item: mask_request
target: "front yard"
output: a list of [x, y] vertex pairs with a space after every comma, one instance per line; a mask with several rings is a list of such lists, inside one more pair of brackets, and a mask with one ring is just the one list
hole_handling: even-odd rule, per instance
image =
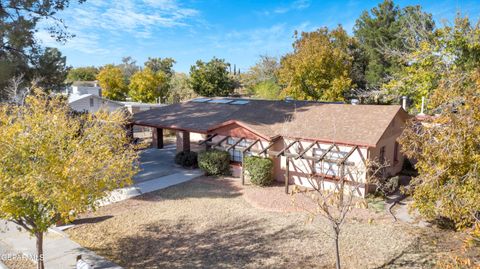
[[[126, 268], [255, 268], [264, 267], [287, 268], [330, 268], [334, 265], [332, 241], [319, 227], [328, 223], [318, 220], [312, 224], [305, 224], [306, 214], [287, 205], [290, 198], [282, 193], [282, 187], [264, 188], [242, 187], [237, 180], [203, 177], [162, 190], [101, 208], [96, 212], [85, 215], [77, 222], [81, 224], [68, 231], [71, 238], [86, 247]], [[418, 251], [419, 244], [425, 244], [421, 236], [427, 228], [414, 228], [401, 223], [393, 223], [387, 215], [363, 209], [352, 213], [342, 232], [341, 241], [341, 253], [344, 268], [401, 268], [403, 264], [409, 264], [409, 268], [431, 267], [433, 256], [429, 254], [432, 250], [428, 249], [418, 264], [410, 260], [408, 255]], [[277, 201], [271, 202], [269, 192], [277, 192]]]

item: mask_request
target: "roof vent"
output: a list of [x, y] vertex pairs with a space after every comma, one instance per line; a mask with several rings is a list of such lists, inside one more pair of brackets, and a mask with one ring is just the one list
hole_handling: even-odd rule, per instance
[[351, 99], [351, 104], [354, 105], [358, 105], [359, 104], [359, 100], [357, 99]]
[[288, 96], [285, 98], [285, 102], [289, 103], [295, 100], [290, 96]]

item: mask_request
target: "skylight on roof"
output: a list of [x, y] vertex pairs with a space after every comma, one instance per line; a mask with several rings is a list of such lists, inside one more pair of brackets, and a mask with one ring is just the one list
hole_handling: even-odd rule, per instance
[[193, 99], [192, 102], [194, 102], [201, 103], [206, 102], [212, 99], [210, 98], [195, 98], [197, 99]]
[[236, 105], [244, 105], [249, 103], [249, 101], [245, 100], [237, 100], [229, 104]]
[[225, 104], [231, 103], [234, 100], [224, 99], [214, 99], [207, 102], [210, 103]]

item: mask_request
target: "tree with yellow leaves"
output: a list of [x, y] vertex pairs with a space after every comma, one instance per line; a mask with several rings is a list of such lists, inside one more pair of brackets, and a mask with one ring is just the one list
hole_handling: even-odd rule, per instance
[[97, 76], [97, 79], [101, 88], [102, 88], [102, 93], [103, 97], [113, 100], [117, 100], [120, 101], [125, 100], [127, 96], [128, 90], [124, 75], [121, 69], [113, 65], [105, 65], [101, 70]]
[[425, 120], [421, 124], [415, 121], [410, 122], [400, 139], [405, 154], [410, 158], [417, 160], [416, 167], [420, 175], [412, 180], [414, 202], [413, 206], [422, 214], [428, 218], [446, 217], [452, 220], [458, 228], [468, 228], [480, 217], [480, 90], [479, 70], [468, 75], [462, 72], [454, 74], [445, 74], [441, 81], [440, 85], [435, 91], [435, 98], [439, 104], [436, 109], [438, 116]]
[[169, 92], [170, 87], [169, 83], [169, 79], [165, 73], [160, 70], [156, 72], [147, 67], [142, 70], [137, 72], [131, 77], [129, 87], [130, 89], [129, 94], [131, 98], [135, 101], [150, 103], [155, 102], [159, 98], [164, 102]]
[[349, 49], [352, 45], [354, 41], [345, 31], [341, 26], [338, 27], [330, 31], [326, 28], [321, 28], [313, 32], [303, 32], [296, 40], [293, 45], [294, 51], [284, 56], [281, 60], [281, 64], [278, 74], [279, 81], [285, 88], [283, 95], [292, 97], [296, 99], [311, 100], [334, 101], [343, 101], [345, 92], [349, 90], [352, 85], [352, 80], [350, 76], [352, 68], [353, 57], [349, 53]]
[[49, 227], [59, 222], [69, 222], [76, 218], [79, 213], [97, 206], [99, 200], [105, 197], [109, 191], [130, 184], [136, 169], [137, 155], [130, 143], [125, 129], [126, 117], [120, 112], [108, 113], [103, 111], [93, 114], [76, 115], [71, 112], [64, 98], [57, 96], [49, 96], [38, 90], [26, 98], [24, 106], [4, 104], [0, 105], [0, 218], [14, 222], [36, 237], [38, 268], [43, 269], [43, 235]]

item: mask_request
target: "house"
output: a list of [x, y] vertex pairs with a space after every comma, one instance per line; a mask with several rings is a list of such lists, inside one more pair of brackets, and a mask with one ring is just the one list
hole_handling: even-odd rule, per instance
[[101, 89], [97, 81], [74, 81], [71, 86], [67, 87], [66, 92], [66, 94], [71, 95], [76, 95], [91, 94], [99, 96], [102, 96]]
[[362, 182], [359, 195], [363, 196], [372, 190], [372, 186], [366, 181], [367, 173], [365, 166], [368, 160], [378, 160], [390, 164], [384, 171], [392, 176], [401, 171], [404, 159], [399, 150], [399, 144], [395, 141], [400, 135], [409, 116], [400, 105], [369, 105], [347, 104], [287, 100], [283, 101], [225, 98], [198, 98], [188, 101], [134, 114], [132, 125], [147, 126], [153, 128], [153, 143], [158, 147], [163, 147], [163, 129], [175, 130], [177, 135], [177, 151], [190, 150], [191, 134], [205, 137], [200, 143], [210, 147], [222, 149], [230, 152], [234, 175], [244, 177], [241, 165], [244, 156], [252, 154], [271, 157], [274, 162], [274, 176], [276, 180], [285, 182], [287, 190], [290, 183], [309, 187], [309, 176], [322, 175], [329, 179], [324, 188], [334, 188], [336, 182], [342, 176], [348, 181]]
[[93, 94], [71, 94], [68, 98], [69, 106], [74, 110], [80, 112], [85, 112], [94, 113], [101, 109], [105, 109], [112, 112], [124, 107], [122, 103], [103, 98], [97, 95]]
[[106, 109], [111, 112], [123, 107], [125, 106], [122, 103], [107, 99], [102, 97], [102, 91], [97, 82], [98, 81], [76, 81], [71, 86], [66, 89], [66, 93], [68, 96], [68, 101], [71, 108], [76, 111], [81, 112], [87, 112], [94, 113], [101, 109]]
[[121, 102], [127, 109], [131, 114], [134, 114], [139, 112], [148, 110], [159, 107], [166, 106], [166, 104], [149, 103], [133, 102], [130, 101], [126, 102]]

